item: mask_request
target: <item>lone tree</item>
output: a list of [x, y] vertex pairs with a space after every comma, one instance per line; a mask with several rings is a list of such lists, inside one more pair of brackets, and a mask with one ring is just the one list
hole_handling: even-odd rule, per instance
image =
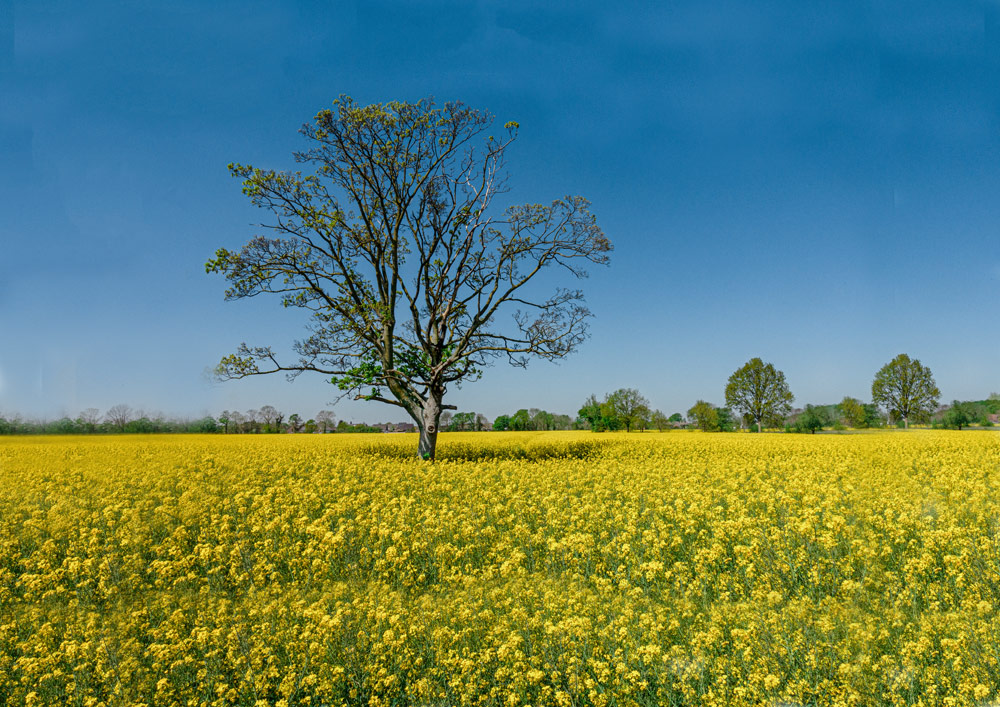
[[437, 107], [431, 99], [360, 106], [344, 95], [301, 129], [309, 148], [293, 155], [313, 173], [272, 171], [234, 163], [229, 168], [253, 204], [274, 214], [269, 236], [257, 235], [238, 251], [220, 249], [205, 267], [228, 278], [227, 299], [242, 299], [264, 293], [278, 294], [283, 304], [311, 312], [310, 333], [294, 345], [298, 360], [286, 361], [269, 346], [240, 345], [235, 354], [223, 358], [216, 373], [225, 380], [284, 371], [291, 378], [307, 370], [323, 374], [346, 395], [402, 407], [420, 429], [419, 455], [433, 460], [442, 409], [456, 409], [442, 402], [450, 385], [479, 378], [484, 367], [500, 356], [523, 368], [530, 358], [561, 359], [586, 340], [589, 312], [578, 289], [559, 287], [539, 296], [534, 276], [553, 267], [579, 279], [586, 276], [587, 263], [606, 264], [612, 247], [590, 212], [588, 201], [578, 196], [496, 210], [495, 197], [506, 192], [505, 152], [516, 137], [518, 124], [508, 121], [499, 139], [489, 133], [494, 117], [456, 102]]
[[877, 372], [872, 384], [872, 397], [874, 402], [887, 408], [891, 416], [904, 419], [904, 427], [908, 428], [910, 417], [920, 420], [927, 419], [937, 407], [940, 392], [935, 383], [929, 368], [921, 364], [919, 360], [910, 358], [907, 354], [900, 354]]
[[780, 417], [789, 414], [794, 397], [788, 387], [783, 372], [779, 371], [770, 363], [765, 364], [760, 358], [753, 358], [730, 376], [725, 391], [726, 404], [734, 408], [757, 422], [758, 432], [762, 431], [762, 424], [765, 419]]

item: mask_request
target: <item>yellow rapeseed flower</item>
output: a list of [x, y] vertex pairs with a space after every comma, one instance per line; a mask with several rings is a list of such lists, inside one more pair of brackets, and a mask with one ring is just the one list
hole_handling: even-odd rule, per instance
[[995, 697], [998, 686], [996, 518], [1000, 517], [1000, 447], [994, 434], [914, 431], [818, 436], [728, 434], [448, 433], [432, 466], [411, 457], [412, 438], [386, 435], [212, 436], [0, 439], [0, 704], [299, 705], [762, 705], [980, 705]]

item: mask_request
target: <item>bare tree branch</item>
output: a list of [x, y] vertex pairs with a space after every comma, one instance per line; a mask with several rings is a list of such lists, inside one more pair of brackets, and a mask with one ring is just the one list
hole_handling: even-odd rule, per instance
[[568, 196], [545, 205], [533, 204], [496, 209], [493, 200], [507, 191], [505, 152], [517, 136], [517, 123], [507, 123], [500, 139], [488, 134], [494, 117], [456, 102], [437, 107], [431, 99], [360, 106], [343, 96], [300, 130], [310, 146], [293, 157], [314, 172], [279, 172], [235, 163], [229, 166], [253, 204], [271, 213], [274, 220], [237, 252], [220, 248], [205, 267], [228, 278], [227, 300], [276, 294], [285, 306], [306, 309], [312, 317], [307, 337], [295, 343], [296, 362], [279, 361], [272, 348], [243, 345], [219, 363], [218, 376], [231, 379], [282, 372], [291, 377], [307, 371], [322, 373], [352, 397], [404, 407], [421, 428], [421, 451], [432, 450], [447, 385], [476, 379], [497, 356], [524, 367], [532, 357], [554, 360], [570, 354], [586, 339], [589, 313], [580, 290], [557, 288], [550, 296], [538, 298], [528, 286], [543, 270], [554, 269], [574, 278], [587, 277], [586, 264], [606, 264], [612, 248], [582, 197]]

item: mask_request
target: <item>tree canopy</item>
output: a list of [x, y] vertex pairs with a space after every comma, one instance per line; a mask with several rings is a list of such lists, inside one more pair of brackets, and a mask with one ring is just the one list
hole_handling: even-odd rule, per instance
[[828, 421], [822, 413], [822, 409], [808, 403], [795, 422], [795, 427], [796, 431], [808, 432], [815, 434], [816, 431], [821, 430]]
[[757, 422], [758, 431], [762, 431], [763, 421], [778, 418], [788, 414], [794, 397], [788, 387], [783, 372], [778, 370], [770, 363], [765, 363], [759, 358], [753, 358], [730, 376], [725, 391], [726, 404]]
[[844, 422], [849, 426], [855, 428], [863, 428], [867, 426], [867, 420], [865, 407], [861, 401], [855, 398], [846, 395], [838, 405], [838, 410]]
[[578, 413], [578, 417], [588, 425], [592, 431], [601, 432], [620, 429], [622, 425], [616, 415], [610, 400], [610, 395], [606, 395], [604, 401], [601, 401], [592, 393], [584, 402]]
[[945, 413], [942, 421], [946, 427], [952, 428], [960, 430], [972, 423], [975, 418], [973, 405], [969, 403], [953, 400], [949, 408]]
[[703, 431], [710, 432], [719, 430], [719, 419], [717, 409], [711, 404], [703, 400], [699, 400], [687, 411], [688, 418], [694, 422], [697, 427]]
[[872, 397], [874, 402], [888, 409], [892, 417], [903, 420], [904, 426], [908, 428], [910, 420], [925, 420], [937, 407], [940, 394], [929, 368], [904, 353], [897, 356], [877, 372], [872, 383]]
[[584, 402], [578, 413], [578, 419], [581, 425], [587, 426], [593, 431], [599, 432], [624, 429], [629, 432], [635, 429], [645, 429], [651, 425], [662, 431], [668, 426], [668, 420], [660, 410], [653, 411], [647, 398], [634, 388], [622, 388], [606, 395], [602, 401], [592, 394]]
[[621, 388], [609, 395], [607, 401], [611, 408], [612, 415], [618, 419], [628, 432], [638, 425], [644, 424], [650, 414], [649, 401], [635, 388]]
[[580, 290], [558, 286], [541, 296], [533, 281], [542, 271], [559, 270], [571, 278], [585, 278], [588, 264], [606, 264], [612, 247], [581, 196], [568, 196], [551, 202], [498, 208], [495, 198], [507, 191], [506, 152], [516, 137], [518, 124], [508, 121], [497, 138], [490, 132], [494, 116], [455, 102], [438, 107], [432, 99], [361, 106], [345, 95], [300, 129], [309, 146], [293, 157], [313, 170], [310, 174], [230, 164], [231, 173], [242, 180], [243, 190], [254, 205], [272, 213], [273, 221], [238, 251], [219, 249], [205, 267], [228, 278], [227, 300], [274, 293], [286, 307], [302, 308], [312, 315], [308, 336], [294, 344], [297, 360], [286, 360], [270, 346], [243, 345], [220, 362], [216, 373], [225, 380], [284, 371], [291, 378], [305, 371], [320, 372], [347, 394], [404, 408], [420, 429], [419, 454], [433, 459], [440, 416], [448, 386], [480, 377], [483, 368], [499, 357], [524, 367], [531, 358], [560, 359], [585, 341], [590, 314]]

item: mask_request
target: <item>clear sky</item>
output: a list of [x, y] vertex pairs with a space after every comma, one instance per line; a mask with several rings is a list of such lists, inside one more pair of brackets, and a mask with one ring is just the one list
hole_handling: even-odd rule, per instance
[[[569, 194], [585, 195], [616, 249], [609, 267], [595, 269], [583, 286], [594, 314], [589, 342], [559, 366], [539, 361], [525, 371], [498, 364], [481, 381], [450, 392], [448, 401], [490, 416], [528, 406], [573, 414], [588, 394], [635, 386], [664, 412], [685, 411], [700, 397], [721, 404], [727, 376], [751, 357], [760, 356], [784, 371], [798, 404], [838, 402], [845, 394], [868, 400], [873, 372], [901, 351], [931, 367], [945, 400], [980, 398], [1000, 389], [1000, 9], [996, 2], [765, 2], [569, 3], [467, 2], [101, 1], [0, 0], [0, 412], [51, 416], [120, 403], [177, 416], [272, 405], [307, 417], [330, 404], [337, 392], [318, 376], [214, 383], [204, 372], [242, 341], [285, 348], [301, 331], [302, 318], [265, 299], [224, 303], [224, 281], [203, 271], [215, 249], [242, 245], [265, 214], [252, 208], [225, 167], [232, 160], [283, 170], [303, 143], [296, 130], [342, 92], [362, 103], [425, 98], [460, 100], [521, 124], [520, 136], [508, 156], [514, 200], [537, 202]], [[341, 419], [404, 420], [402, 411], [374, 403], [339, 403]]]

